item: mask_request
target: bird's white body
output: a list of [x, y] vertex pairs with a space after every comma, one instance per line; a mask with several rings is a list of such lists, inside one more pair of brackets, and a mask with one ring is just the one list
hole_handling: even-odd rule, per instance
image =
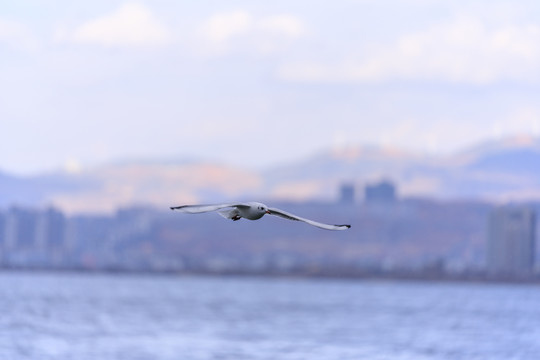
[[351, 227], [348, 225], [333, 225], [321, 223], [294, 215], [279, 209], [274, 208], [270, 208], [264, 204], [257, 202], [248, 202], [244, 203], [233, 203], [223, 204], [201, 205], [187, 205], [171, 207], [171, 210], [176, 210], [181, 212], [193, 214], [213, 211], [217, 211], [222, 216], [228, 219], [237, 220], [244, 218], [251, 220], [257, 220], [261, 218], [266, 214], [274, 215], [291, 220], [304, 222], [317, 227], [329, 230], [345, 230]]
[[219, 211], [219, 214], [226, 218], [236, 220], [240, 218], [243, 218], [251, 220], [257, 220], [264, 216], [265, 214], [269, 213], [268, 209], [265, 204], [254, 202], [249, 202], [244, 204], [249, 206], [236, 206], [229, 210], [225, 210]]

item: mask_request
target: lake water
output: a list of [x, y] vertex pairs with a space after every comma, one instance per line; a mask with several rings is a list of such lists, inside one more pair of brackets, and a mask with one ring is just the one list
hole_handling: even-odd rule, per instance
[[186, 359], [311, 359], [370, 359], [540, 359], [540, 287], [535, 285], [508, 285], [457, 283], [322, 280], [308, 279], [160, 276], [54, 273], [8, 273], [0, 273], [0, 359], [75, 359], [80, 360], [131, 359]]

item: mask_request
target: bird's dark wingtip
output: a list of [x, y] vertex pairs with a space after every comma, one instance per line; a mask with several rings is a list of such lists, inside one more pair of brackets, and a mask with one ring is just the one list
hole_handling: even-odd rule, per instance
[[333, 226], [341, 228], [336, 230], [345, 230], [344, 228], [348, 229], [351, 228], [351, 225], [347, 224], [337, 224]]

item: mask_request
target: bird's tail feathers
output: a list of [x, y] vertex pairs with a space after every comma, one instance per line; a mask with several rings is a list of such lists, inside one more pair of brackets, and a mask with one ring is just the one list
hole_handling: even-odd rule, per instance
[[233, 219], [237, 217], [238, 215], [238, 210], [236, 209], [229, 209], [225, 210], [222, 210], [218, 211], [219, 215], [227, 219]]

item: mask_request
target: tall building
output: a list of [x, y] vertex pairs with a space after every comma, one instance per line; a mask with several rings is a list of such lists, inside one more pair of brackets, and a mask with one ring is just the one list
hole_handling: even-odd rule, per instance
[[367, 185], [365, 188], [365, 199], [366, 203], [392, 203], [396, 201], [396, 195], [395, 186], [391, 182], [387, 181], [382, 181], [375, 184]]
[[60, 249], [64, 246], [65, 238], [65, 218], [63, 214], [57, 210], [51, 209], [43, 211], [13, 207], [5, 214], [4, 221], [0, 221], [1, 239], [0, 245], [7, 250], [33, 250]]
[[36, 222], [36, 226], [35, 243], [36, 247], [42, 250], [46, 249], [53, 250], [59, 250], [64, 248], [65, 244], [65, 217], [61, 212], [52, 208], [51, 208], [39, 213]]
[[355, 185], [346, 183], [347, 184], [342, 184], [340, 188], [340, 203], [347, 204], [353, 204], [355, 201], [355, 191], [354, 186]]
[[525, 207], [501, 207], [492, 211], [489, 217], [488, 232], [488, 240], [487, 263], [489, 272], [493, 274], [504, 275], [526, 275], [532, 273], [534, 265], [535, 237], [536, 216], [533, 210]]
[[3, 245], [5, 249], [27, 249], [31, 248], [35, 245], [36, 231], [37, 211], [18, 208], [15, 207], [8, 210], [5, 219], [4, 240]]
[[5, 217], [4, 213], [0, 211], [0, 248], [2, 248], [4, 246], [6, 234], [5, 231]]

